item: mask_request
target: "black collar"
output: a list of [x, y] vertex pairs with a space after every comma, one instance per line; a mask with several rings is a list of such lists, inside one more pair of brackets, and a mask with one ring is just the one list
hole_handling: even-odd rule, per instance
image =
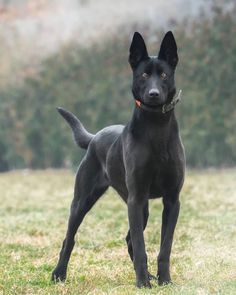
[[163, 105], [158, 108], [154, 108], [154, 107], [143, 104], [144, 103], [137, 99], [135, 100], [137, 107], [138, 107], [146, 111], [153, 112], [160, 112], [160, 111], [164, 114], [172, 110], [175, 106], [181, 99], [182, 90], [179, 90], [179, 92], [177, 96], [172, 99], [170, 103], [166, 104]]

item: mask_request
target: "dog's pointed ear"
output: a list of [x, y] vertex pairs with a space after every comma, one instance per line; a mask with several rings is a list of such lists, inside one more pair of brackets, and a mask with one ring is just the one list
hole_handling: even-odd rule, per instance
[[135, 32], [133, 36], [133, 37], [130, 48], [129, 61], [130, 64], [133, 69], [136, 68], [139, 63], [143, 60], [148, 59], [148, 54], [144, 40], [140, 33], [136, 32]]
[[165, 35], [162, 41], [160, 49], [158, 56], [158, 59], [166, 61], [174, 70], [178, 62], [177, 46], [176, 43], [173, 33], [170, 31], [168, 31]]

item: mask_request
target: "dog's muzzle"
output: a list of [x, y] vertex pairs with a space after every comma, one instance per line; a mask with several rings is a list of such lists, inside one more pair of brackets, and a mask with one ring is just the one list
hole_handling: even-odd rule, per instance
[[145, 105], [144, 103], [137, 99], [136, 98], [135, 102], [137, 106], [138, 107], [146, 111], [153, 112], [160, 112], [164, 114], [174, 109], [175, 105], [181, 100], [182, 90], [179, 90], [178, 95], [172, 99], [170, 103], [166, 104], [163, 105], [157, 108], [157, 107]]

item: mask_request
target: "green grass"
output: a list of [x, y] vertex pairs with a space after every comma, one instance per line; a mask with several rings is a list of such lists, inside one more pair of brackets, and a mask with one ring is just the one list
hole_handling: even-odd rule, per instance
[[[171, 259], [171, 270], [172, 278], [175, 284], [171, 286], [160, 287], [154, 282], [152, 290], [136, 289], [134, 285], [135, 279], [133, 268], [128, 256], [124, 238], [128, 229], [127, 212], [126, 207], [114, 191], [110, 189], [85, 218], [77, 236], [77, 241], [69, 265], [67, 282], [55, 285], [50, 282], [51, 273], [57, 261], [58, 255], [66, 229], [70, 203], [72, 198], [74, 181], [74, 174], [69, 171], [23, 171], [0, 174], [0, 294], [128, 294], [236, 294], [236, 193], [235, 189], [236, 179], [236, 170], [227, 170], [191, 171], [187, 173], [186, 179], [181, 198], [181, 212], [175, 235]], [[156, 258], [159, 248], [162, 204], [160, 199], [150, 201], [150, 218], [145, 234], [147, 252], [150, 272], [156, 274]]]

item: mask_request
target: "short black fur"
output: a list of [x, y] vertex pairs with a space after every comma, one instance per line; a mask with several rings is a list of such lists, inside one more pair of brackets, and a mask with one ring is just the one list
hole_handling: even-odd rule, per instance
[[62, 246], [58, 263], [52, 274], [52, 281], [65, 281], [68, 262], [74, 245], [74, 237], [84, 217], [110, 185], [117, 191], [128, 206], [129, 230], [126, 237], [128, 252], [133, 263], [136, 275], [136, 286], [141, 287], [151, 287], [150, 280], [154, 277], [149, 274], [147, 266], [147, 258], [143, 234], [148, 220], [148, 199], [162, 197], [163, 205], [160, 252], [157, 259], [158, 263], [157, 279], [160, 285], [170, 283], [171, 279], [169, 270], [170, 256], [174, 231], [178, 217], [180, 205], [179, 196], [184, 181], [185, 161], [184, 150], [180, 138], [177, 121], [173, 109], [163, 114], [161, 110], [162, 106], [172, 100], [176, 91], [174, 77], [175, 69], [178, 61], [177, 48], [173, 34], [169, 31], [163, 39], [158, 57], [149, 57], [142, 35], [136, 32], [131, 43], [129, 60], [133, 73], [133, 82], [132, 91], [135, 99], [139, 101], [148, 108], [144, 109], [136, 105], [130, 122], [126, 126], [115, 125], [104, 128], [95, 135], [88, 133], [79, 120], [71, 113], [61, 108], [57, 108], [61, 115], [65, 118], [72, 128], [76, 142], [81, 147], [87, 149], [86, 154], [80, 165], [77, 174], [67, 233]]

